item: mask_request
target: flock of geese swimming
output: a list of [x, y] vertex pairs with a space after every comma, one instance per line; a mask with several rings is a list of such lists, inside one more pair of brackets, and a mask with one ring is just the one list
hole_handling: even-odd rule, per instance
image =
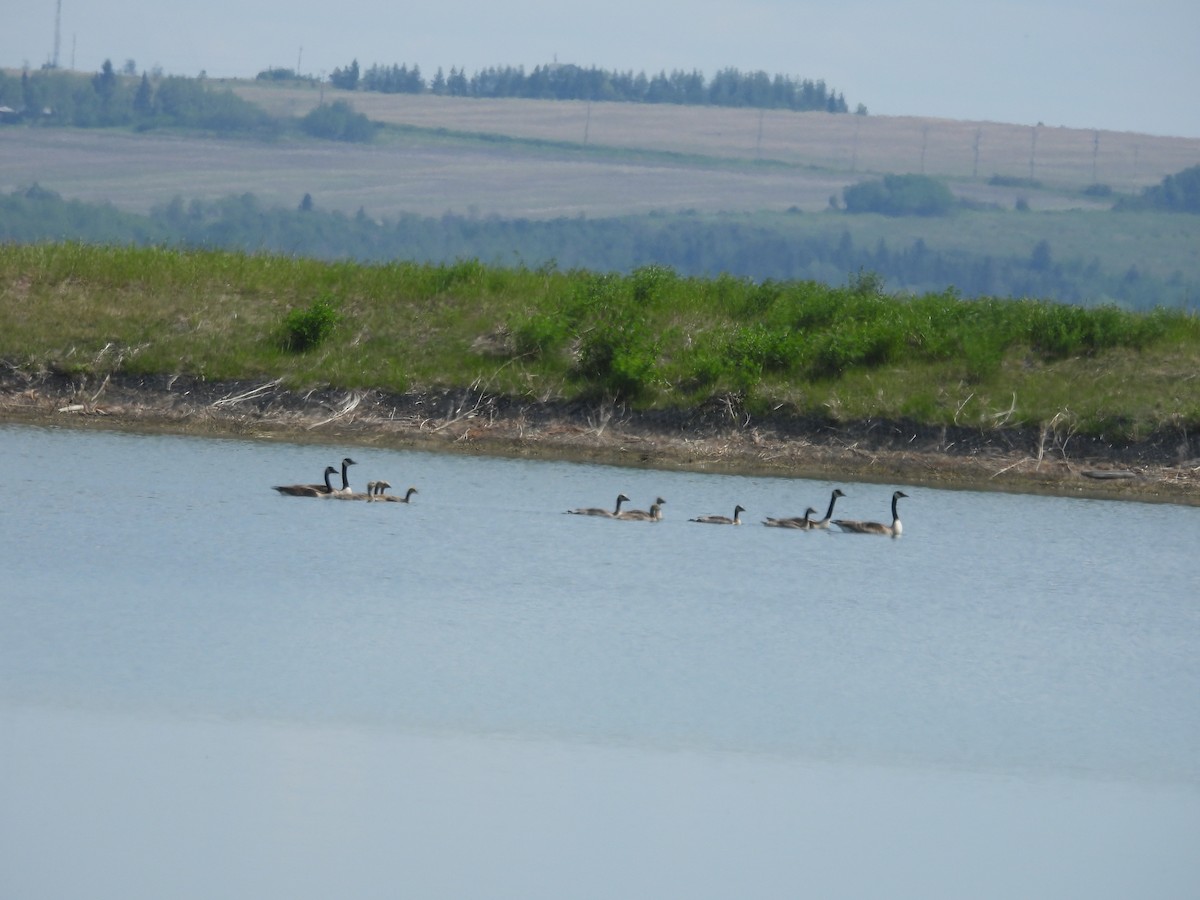
[[[898, 537], [903, 531], [897, 508], [898, 500], [908, 495], [898, 490], [893, 493], [891, 503], [891, 523], [847, 519], [832, 519], [837, 499], [846, 496], [840, 489], [834, 489], [825, 515], [822, 519], [813, 519], [818, 512], [810, 506], [803, 516], [783, 518], [766, 518], [763, 522], [764, 526], [805, 530], [828, 530], [831, 524], [848, 533], [880, 535]], [[617, 496], [615, 506], [612, 510], [594, 507], [568, 510], [569, 514], [591, 516], [628, 521], [660, 521], [662, 517], [662, 507], [666, 502], [661, 496], [646, 510], [622, 510], [622, 504], [630, 501], [629, 497], [622, 493]], [[721, 515], [704, 515], [688, 520], [700, 524], [742, 525], [741, 514], [747, 510], [739, 504], [735, 506], [732, 517]]]
[[415, 487], [410, 487], [403, 496], [389, 494], [385, 492], [392, 487], [387, 480], [369, 481], [366, 493], [355, 493], [350, 486], [348, 472], [349, 466], [357, 464], [355, 460], [347, 457], [341, 461], [341, 488], [334, 487], [330, 478], [338, 473], [338, 467], [326, 466], [323, 484], [308, 484], [278, 485], [273, 488], [283, 495], [291, 496], [374, 502], [391, 502], [410, 503], [412, 496], [418, 492]]
[[[847, 496], [842, 490], [834, 488], [824, 517], [816, 520], [817, 510], [810, 506], [802, 516], [763, 519], [764, 526], [802, 530], [828, 530], [831, 524], [844, 532], [898, 537], [903, 533], [897, 507], [898, 500], [908, 496], [899, 489], [893, 493], [891, 501], [891, 523], [845, 519], [833, 519], [834, 508], [839, 498]], [[392, 485], [384, 480], [368, 481], [366, 493], [356, 493], [350, 488], [348, 467], [357, 463], [347, 456], [341, 463], [341, 487], [335, 487], [330, 479], [339, 473], [337, 466], [327, 466], [324, 473], [324, 482], [319, 484], [278, 485], [273, 488], [282, 495], [373, 502], [410, 502], [417, 489], [410, 486], [403, 496], [385, 493]], [[627, 521], [642, 521], [657, 522], [662, 520], [662, 508], [666, 501], [660, 495], [647, 510], [621, 508], [631, 498], [620, 492], [612, 509], [592, 507], [567, 510], [568, 514], [588, 516]], [[732, 517], [721, 515], [704, 515], [688, 520], [700, 524], [742, 525], [741, 514], [747, 510], [739, 504], [735, 506]]]

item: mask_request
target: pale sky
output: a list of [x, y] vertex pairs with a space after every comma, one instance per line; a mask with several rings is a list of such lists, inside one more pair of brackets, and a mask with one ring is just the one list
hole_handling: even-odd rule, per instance
[[[800, 0], [609, 0], [585, 5], [554, 0], [449, 0], [443, 3], [358, 0], [343, 5], [329, 0], [208, 0], [180, 3], [148, 0], [61, 0], [59, 65], [95, 72], [107, 57], [119, 68], [131, 58], [140, 71], [158, 67], [168, 74], [249, 77], [272, 65], [320, 75], [357, 59], [360, 65], [418, 64], [427, 80], [440, 68], [460, 67], [469, 75], [488, 66], [524, 66], [527, 71], [552, 60], [619, 71], [699, 70], [708, 78], [725, 67], [824, 81], [854, 108], [861, 102], [876, 115], [912, 115], [1200, 137], [1200, 3], [1195, 0], [1012, 0], [974, 3], [961, 0], [845, 0], [841, 3]], [[11, 2], [0, 23], [0, 67], [40, 66], [53, 57], [57, 0]]]

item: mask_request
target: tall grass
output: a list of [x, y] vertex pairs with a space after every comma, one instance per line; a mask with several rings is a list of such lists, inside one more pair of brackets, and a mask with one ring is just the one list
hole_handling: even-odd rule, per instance
[[547, 399], [605, 398], [648, 407], [682, 407], [733, 394], [750, 410], [790, 409], [830, 417], [907, 417], [935, 424], [1034, 424], [1070, 414], [1081, 431], [1138, 434], [1161, 426], [1200, 426], [1200, 319], [1165, 308], [1143, 315], [1109, 307], [1087, 309], [1032, 300], [963, 300], [952, 291], [911, 297], [889, 296], [878, 279], [862, 272], [841, 289], [808, 282], [756, 282], [725, 276], [709, 279], [683, 277], [668, 268], [648, 265], [626, 276], [582, 271], [489, 267], [471, 259], [441, 266], [408, 263], [368, 266], [236, 253], [54, 244], [0, 247], [0, 355], [8, 364], [73, 372], [185, 373], [213, 379], [283, 378], [296, 387], [316, 385], [401, 391], [431, 387], [485, 386], [493, 392]]

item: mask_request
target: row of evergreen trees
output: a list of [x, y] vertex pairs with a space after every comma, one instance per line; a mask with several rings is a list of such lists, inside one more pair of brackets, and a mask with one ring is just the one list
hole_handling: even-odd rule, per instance
[[[843, 113], [849, 111], [843, 95], [828, 88], [822, 80], [799, 79], [762, 72], [742, 72], [735, 68], [722, 69], [709, 82], [699, 70], [663, 72], [652, 76], [565, 64], [538, 65], [528, 74], [522, 66], [490, 67], [468, 77], [464, 70], [452, 66], [447, 76], [440, 67], [430, 82], [426, 82], [418, 65], [373, 65], [363, 72], [355, 59], [348, 67], [334, 69], [329, 82], [337, 88], [392, 93], [430, 93], [447, 96], [664, 103], [781, 109]], [[867, 112], [861, 105], [857, 112]]]

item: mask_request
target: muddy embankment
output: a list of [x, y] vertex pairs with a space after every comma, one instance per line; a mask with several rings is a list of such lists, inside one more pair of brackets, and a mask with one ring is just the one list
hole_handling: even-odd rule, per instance
[[931, 427], [903, 421], [834, 422], [781, 414], [771, 417], [749, 416], [730, 400], [690, 410], [639, 412], [613, 404], [543, 403], [466, 391], [434, 391], [393, 396], [375, 391], [287, 391], [277, 382], [212, 382], [184, 376], [100, 377], [26, 372], [9, 367], [0, 373], [0, 421], [50, 426], [222, 436], [359, 446], [420, 449], [700, 471], [1024, 492], [1200, 505], [1200, 437], [1179, 430], [1159, 433], [1134, 443], [1110, 443], [1072, 433], [1066, 424], [1044, 429]]

